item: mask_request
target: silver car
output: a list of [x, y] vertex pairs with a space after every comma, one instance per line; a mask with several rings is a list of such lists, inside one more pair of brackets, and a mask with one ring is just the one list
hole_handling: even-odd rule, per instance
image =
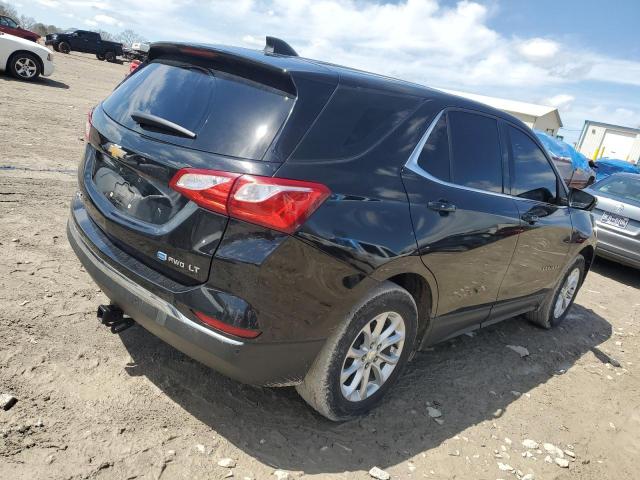
[[596, 253], [600, 256], [640, 269], [640, 175], [631, 173], [616, 173], [602, 180], [585, 190], [597, 197], [598, 202], [593, 212], [596, 223], [597, 236], [598, 240]]

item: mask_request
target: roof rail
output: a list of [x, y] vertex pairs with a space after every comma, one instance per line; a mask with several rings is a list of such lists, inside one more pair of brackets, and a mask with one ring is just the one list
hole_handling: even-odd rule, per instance
[[266, 43], [264, 48], [264, 52], [268, 54], [273, 54], [291, 56], [298, 56], [297, 52], [287, 43], [283, 40], [276, 37], [266, 36]]

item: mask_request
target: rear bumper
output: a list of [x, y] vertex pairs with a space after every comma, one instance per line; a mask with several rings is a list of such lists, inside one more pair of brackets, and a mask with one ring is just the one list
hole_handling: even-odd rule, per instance
[[77, 198], [72, 203], [72, 214], [67, 226], [67, 234], [70, 244], [87, 272], [112, 302], [147, 330], [184, 353], [227, 376], [244, 383], [267, 386], [282, 386], [300, 383], [325, 341], [263, 343], [226, 336], [205, 326], [189, 316], [188, 310], [180, 303], [180, 299], [193, 297], [198, 287], [185, 292], [174, 292], [158, 284], [151, 289], [133, 280], [136, 275], [130, 268], [135, 259], [129, 257], [129, 266], [121, 260], [127, 255], [112, 244], [106, 245], [104, 236], [99, 236], [99, 232], [86, 213]]

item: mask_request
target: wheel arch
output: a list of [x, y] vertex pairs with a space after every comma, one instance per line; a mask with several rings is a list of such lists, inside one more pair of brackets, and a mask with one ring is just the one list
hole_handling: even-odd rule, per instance
[[589, 271], [595, 257], [595, 249], [593, 245], [588, 245], [579, 251], [578, 254], [583, 256], [585, 260], [585, 273]]
[[40, 74], [44, 72], [44, 63], [41, 57], [37, 54], [28, 50], [17, 50], [12, 52], [10, 56], [8, 57], [7, 62], [5, 66], [5, 71], [10, 71], [10, 67], [11, 63], [16, 55], [23, 54], [28, 54], [36, 59], [40, 70]]
[[376, 280], [392, 282], [408, 291], [414, 299], [418, 308], [418, 336], [416, 340], [416, 349], [420, 348], [432, 325], [433, 313], [437, 311], [438, 295], [438, 290], [436, 278], [428, 268], [423, 265], [419, 257], [415, 255], [408, 255], [382, 265], [370, 275]]

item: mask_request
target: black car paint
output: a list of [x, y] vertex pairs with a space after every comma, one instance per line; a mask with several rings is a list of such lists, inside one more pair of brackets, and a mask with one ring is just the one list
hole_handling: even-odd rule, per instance
[[[159, 328], [153, 319], [140, 319], [144, 326], [179, 349], [241, 381], [266, 385], [292, 384], [301, 381], [323, 343], [356, 303], [379, 282], [389, 279], [405, 284], [407, 277], [426, 286], [431, 305], [421, 305], [422, 346], [536, 308], [555, 283], [562, 269], [582, 250], [590, 263], [595, 243], [589, 212], [572, 209], [565, 204], [547, 205], [509, 196], [509, 159], [504, 140], [505, 190], [502, 194], [473, 191], [423, 177], [405, 167], [409, 158], [435, 117], [448, 107], [480, 112], [528, 132], [526, 126], [510, 115], [473, 102], [401, 81], [303, 59], [275, 56], [243, 49], [196, 46], [218, 52], [244, 64], [287, 71], [298, 89], [297, 107], [261, 161], [230, 158], [153, 140], [117, 124], [96, 107], [85, 162], [90, 162], [94, 151], [107, 155], [109, 146], [116, 144], [132, 162], [129, 166], [144, 173], [143, 166], [152, 164], [164, 170], [158, 177], [168, 179], [179, 169], [189, 166], [321, 182], [334, 193], [292, 236], [192, 207], [190, 213], [201, 228], [185, 229], [170, 244], [179, 254], [203, 267], [207, 276], [189, 277], [171, 267], [158, 265], [152, 251], [166, 240], [155, 231], [140, 233], [141, 224], [115, 212], [91, 190], [91, 173], [86, 163], [80, 167], [81, 194], [73, 203], [68, 237], [84, 264], [92, 260], [78, 251], [81, 243], [126, 276], [176, 307], [195, 323], [194, 309], [216, 316], [236, 326], [261, 329], [258, 339], [243, 341], [234, 354], [209, 352]], [[336, 91], [343, 86], [382, 91], [416, 98], [414, 111], [363, 153], [349, 158], [307, 159], [296, 150]], [[456, 212], [435, 212], [427, 204], [444, 199], [456, 205]], [[208, 222], [218, 225], [204, 252], [196, 248], [211, 232], [205, 231]], [[150, 60], [176, 46], [162, 43], [151, 48]], [[273, 347], [264, 358], [248, 352], [264, 346]], [[534, 208], [538, 218], [532, 225], [521, 217]], [[131, 256], [124, 251], [132, 243], [141, 249]], [[143, 255], [150, 239], [159, 241]], [[526, 133], [543, 150], [533, 133]]]

